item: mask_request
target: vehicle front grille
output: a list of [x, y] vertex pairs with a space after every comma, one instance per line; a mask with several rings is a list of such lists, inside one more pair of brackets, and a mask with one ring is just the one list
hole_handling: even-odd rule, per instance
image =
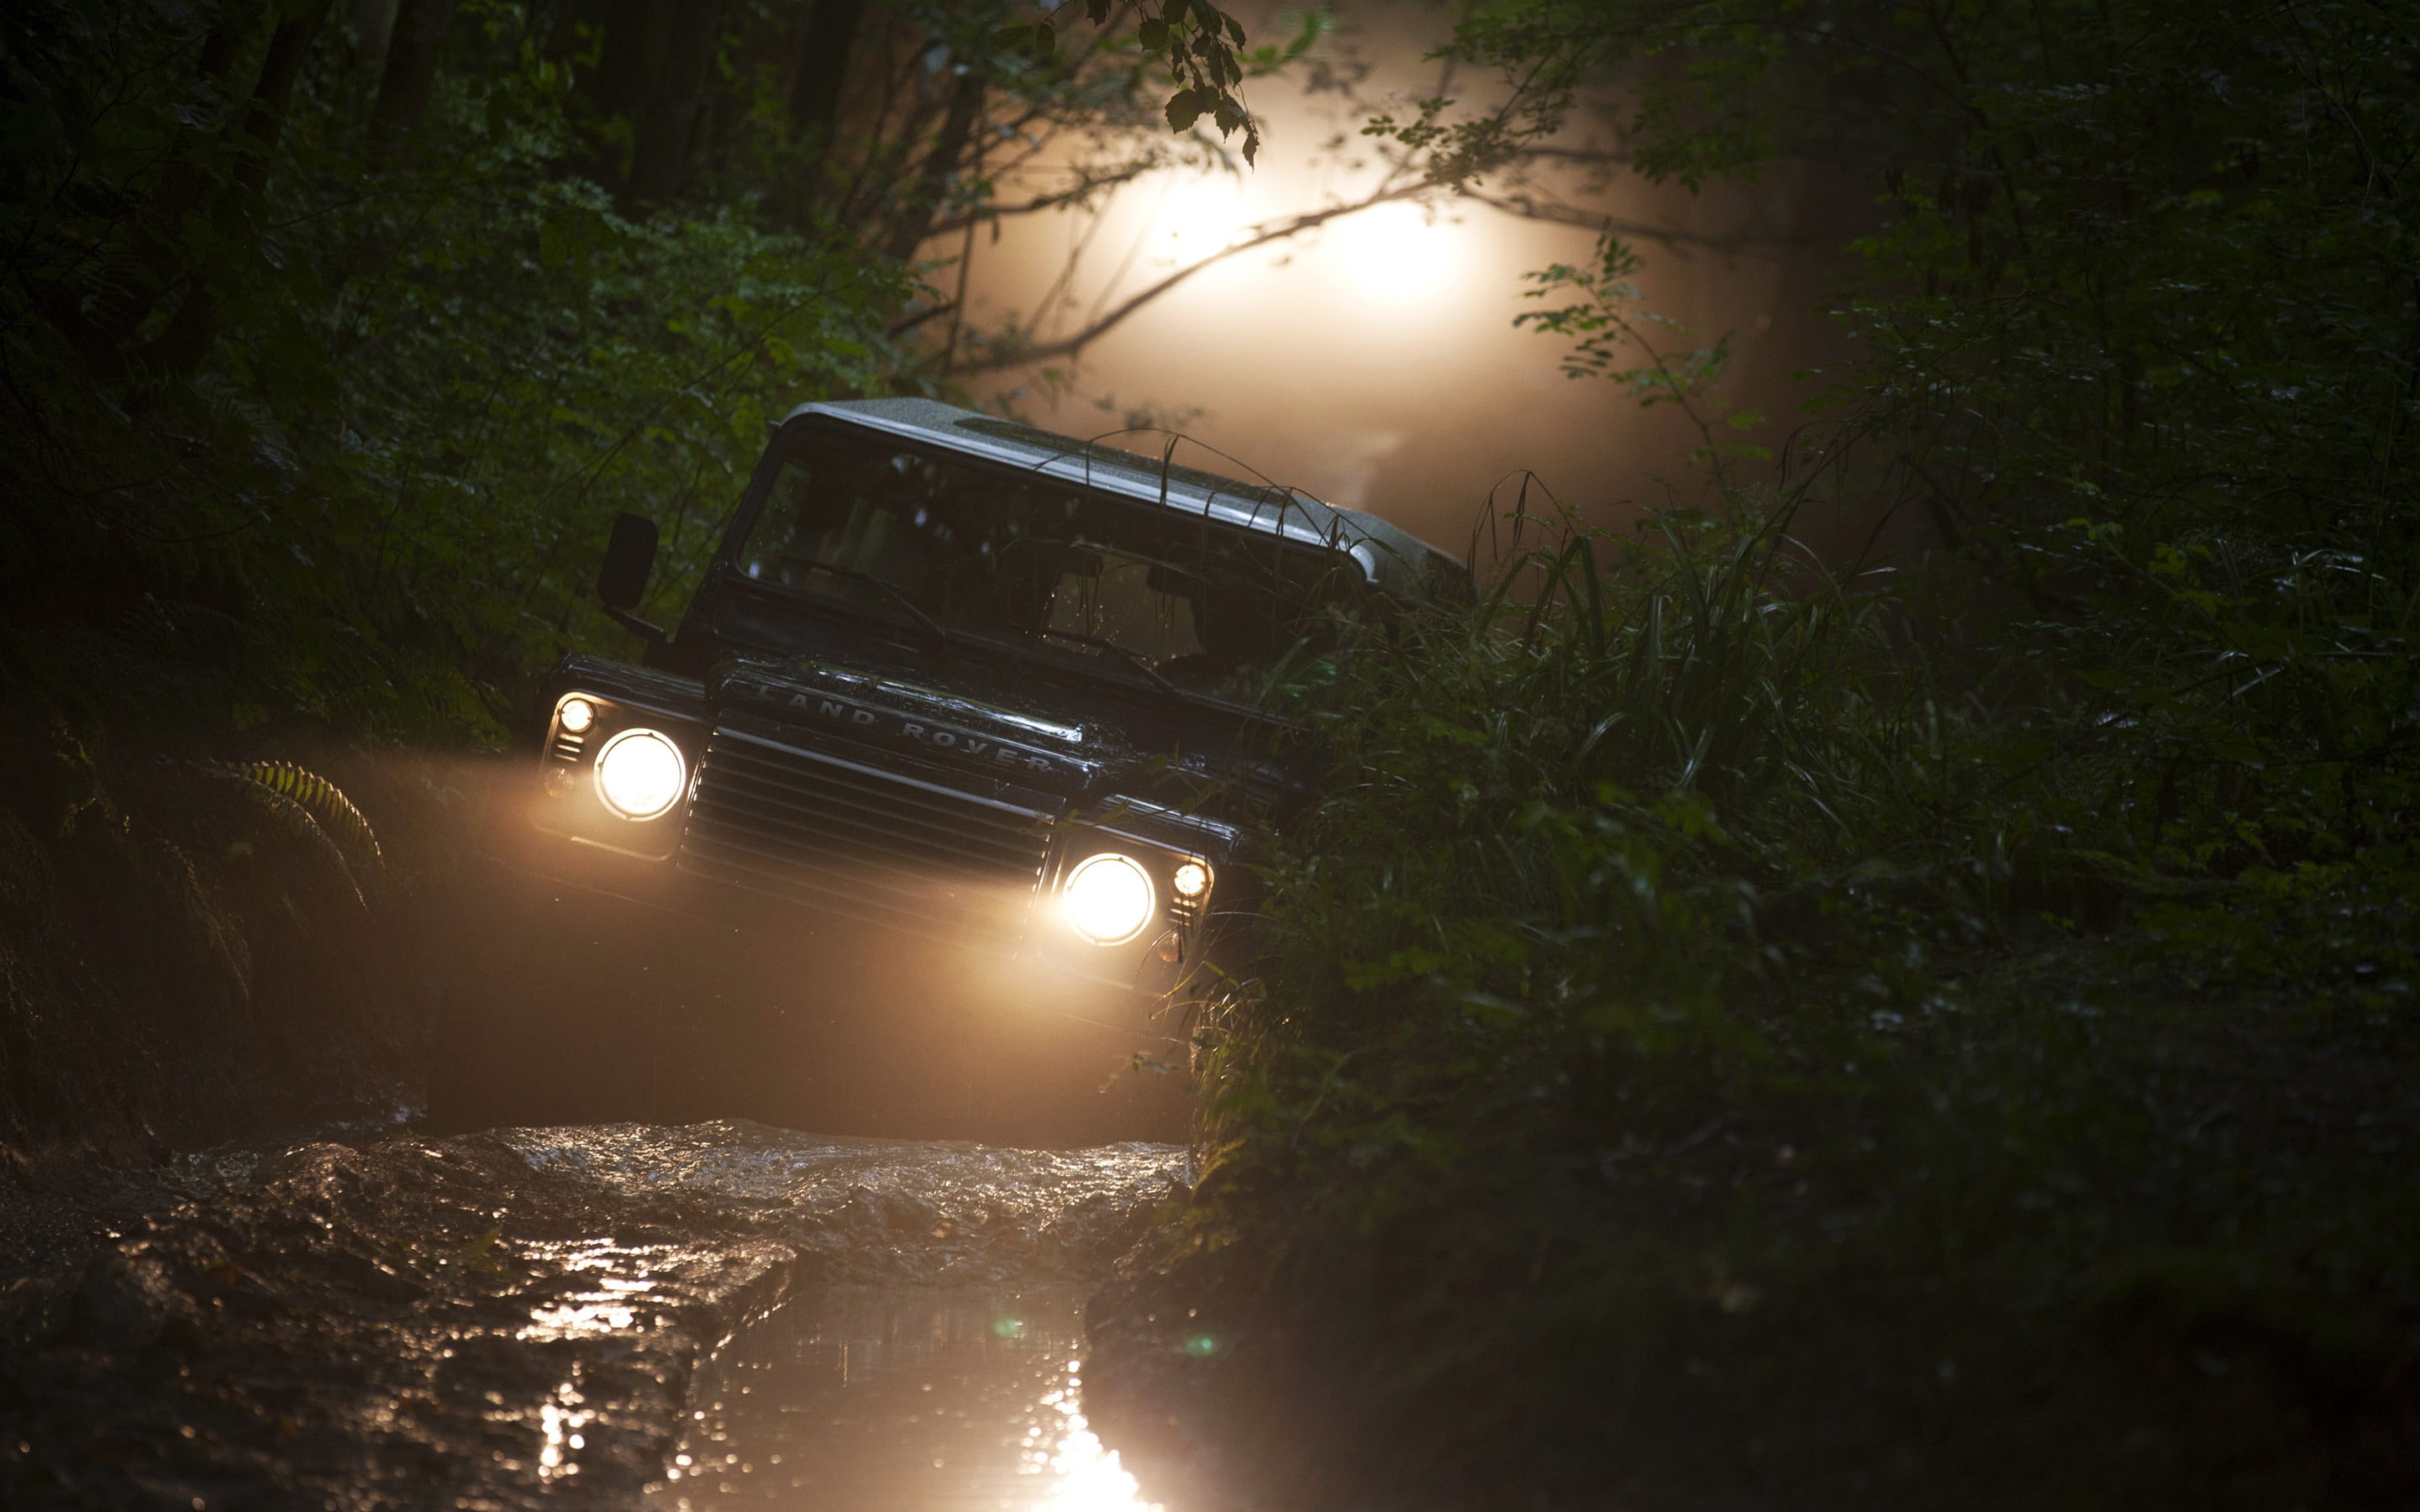
[[1041, 794], [1031, 806], [984, 796], [733, 731], [718, 728], [710, 737], [680, 854], [683, 870], [769, 895], [865, 920], [929, 933], [935, 928], [1001, 939], [1020, 927], [1044, 863], [1049, 811]]

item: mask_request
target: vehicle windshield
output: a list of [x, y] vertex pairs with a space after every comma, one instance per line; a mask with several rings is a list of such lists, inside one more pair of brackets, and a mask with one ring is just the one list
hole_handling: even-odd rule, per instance
[[1349, 559], [1163, 508], [1104, 498], [1047, 477], [952, 459], [889, 440], [816, 427], [801, 433], [735, 558], [750, 579], [892, 619], [917, 619], [1031, 645], [1128, 677], [1157, 677], [1187, 690], [1249, 702], [1296, 649], [1331, 632], [1322, 606], [1339, 600], [1353, 579]]

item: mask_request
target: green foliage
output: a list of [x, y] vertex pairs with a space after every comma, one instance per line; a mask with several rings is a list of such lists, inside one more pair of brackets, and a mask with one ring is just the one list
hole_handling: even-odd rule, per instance
[[[1513, 324], [1573, 342], [1562, 362], [1568, 378], [1603, 377], [1625, 392], [1643, 409], [1669, 403], [1683, 410], [1699, 429], [1704, 443], [1686, 457], [1690, 467], [1704, 467], [1717, 486], [1729, 486], [1739, 463], [1771, 459], [1770, 450], [1723, 433], [1746, 431], [1764, 424], [1759, 411], [1730, 409], [1720, 400], [1719, 388], [1732, 352], [1728, 332], [1711, 346], [1684, 352], [1668, 351], [1668, 336], [1686, 334], [1684, 327], [1644, 307], [1634, 277], [1644, 264], [1637, 251], [1608, 234], [1601, 239], [1593, 267], [1555, 264], [1528, 276], [1536, 285], [1523, 297], [1542, 301], [1557, 295], [1575, 296], [1575, 302], [1520, 314]], [[1619, 369], [1614, 365], [1625, 349], [1637, 349], [1645, 363]]]
[[[2412, 1468], [2388, 1443], [2420, 1407], [2394, 1363], [2420, 1345], [2420, 1212], [2403, 1165], [2420, 1125], [2420, 1019], [2412, 1014], [2420, 502], [2408, 455], [2420, 408], [2419, 23], [2396, 7], [2064, 2], [2018, 7], [1784, 0], [1505, 0], [1470, 12], [1451, 51], [1509, 85], [1481, 109], [1444, 97], [1370, 126], [1474, 183], [1595, 111], [1643, 175], [1693, 187], [1783, 153], [1827, 157], [1875, 200], [1837, 306], [1861, 347], [1767, 490], [1739, 488], [1752, 456], [1725, 449], [1724, 342], [1685, 354], [1638, 304], [1626, 247], [1538, 273], [1526, 323], [1567, 344], [1566, 371], [1691, 414], [1720, 517], [1663, 515], [1636, 544], [1573, 527], [1523, 553], [1471, 617], [1430, 616], [1362, 640], [1314, 719], [1331, 779], [1271, 858], [1263, 960], [1206, 1026], [1216, 1160], [1167, 1239], [1176, 1301], [1265, 1320], [1297, 1353], [1230, 1390], [1279, 1392], [1295, 1369], [1355, 1399], [1362, 1452], [1425, 1499], [1487, 1505], [1509, 1473], [1550, 1483], [1539, 1504], [1597, 1504], [1613, 1466], [1637, 1505], [2362, 1504], [2409, 1495]], [[1859, 523], [1872, 556], [1830, 572], [1788, 544], [1789, 522], [1823, 507]], [[2118, 1421], [2164, 1449], [2155, 1468], [2104, 1439]]]
[[[2420, 324], [2420, 198], [2402, 164], [2420, 142], [2420, 29], [2394, 8], [2056, 3], [2022, 8], [1710, 0], [1513, 1], [1479, 9], [1459, 32], [1457, 51], [1514, 79], [1511, 103], [1463, 118], [1440, 100], [1418, 127], [1480, 174], [1561, 130], [1594, 89], [1620, 87], [1622, 141], [1642, 175], [1696, 186], [1711, 175], [1748, 175], [1774, 151], [1830, 158], [1877, 192], [1877, 213], [1840, 305], [1868, 355], [1835, 392], [1847, 405], [1795, 455], [1854, 514], [1918, 513], [1984, 594], [2023, 609], [1991, 625], [2009, 697], [2057, 710], [2059, 760], [2109, 822], [2104, 842], [2190, 870], [2323, 861], [2406, 833], [2416, 795], [2412, 624], [2420, 505], [2406, 461], [2420, 404], [2412, 333]], [[1527, 318], [1577, 341], [1572, 361], [1593, 372], [1642, 334], [1618, 247], [1595, 270], [1550, 269], [1538, 294], [1571, 289], [1582, 301]], [[1616, 375], [1649, 398], [1670, 397], [1705, 374], [1656, 359]]]
[[294, 827], [308, 829], [337, 849], [349, 870], [375, 874], [382, 864], [382, 853], [372, 825], [342, 790], [324, 777], [288, 761], [258, 761], [225, 768], [227, 774], [257, 787], [276, 802], [275, 811]]
[[[380, 150], [360, 106], [366, 63], [332, 47], [311, 54], [267, 173], [250, 174], [226, 81], [256, 68], [269, 27], [217, 19], [237, 43], [220, 79], [184, 66], [205, 20], [170, 4], [19, 12], [6, 39], [16, 85], [4, 232], [15, 254], [0, 291], [7, 375], [8, 666], [14, 679], [54, 706], [240, 726], [298, 717], [396, 733], [493, 732], [522, 680], [566, 647], [608, 633], [588, 602], [588, 578], [612, 515], [640, 509], [666, 527], [669, 594], [685, 588], [760, 448], [767, 424], [798, 400], [882, 382], [885, 313], [905, 298], [901, 274], [832, 232], [771, 230], [729, 208], [636, 217], [561, 164], [578, 152], [570, 72], [529, 41], [530, 13], [511, 6], [465, 7], [454, 43], [470, 55], [444, 75], [411, 153]], [[199, 309], [212, 327], [206, 357], [171, 364], [170, 336]]]
[[[663, 528], [659, 617], [686, 596], [773, 423], [802, 400], [930, 385], [960, 338], [921, 346], [916, 254], [936, 229], [995, 215], [1001, 168], [1064, 148], [1077, 187], [1035, 203], [1069, 203], [1207, 144], [1170, 147], [1129, 27], [1046, 58], [1000, 38], [1013, 5], [888, 7], [843, 61], [891, 80], [804, 105], [777, 62], [801, 46], [794, 10], [748, 3], [706, 23], [698, 81], [657, 84], [706, 91], [690, 116], [637, 109], [606, 54], [649, 24], [697, 26], [690, 8], [637, 5], [600, 19], [565, 0], [463, 0], [415, 103], [390, 99], [394, 76], [323, 8], [152, 0], [38, 1], [0, 18], [0, 668], [28, 702], [135, 732], [305, 720], [374, 733], [494, 740], [533, 673], [572, 645], [628, 645], [590, 602], [589, 580], [610, 519], [631, 509]], [[1223, 128], [1256, 139], [1233, 91], [1254, 61], [1238, 23], [1209, 5], [1151, 7], [1155, 56]]]
[[[2008, 716], [1946, 692], [1909, 635], [1911, 602], [1808, 563], [1775, 524], [1746, 509], [1734, 520], [1668, 515], [1635, 544], [1572, 526], [1527, 552], [1476, 609], [1396, 623], [1347, 648], [1311, 718], [1327, 774], [1314, 807], [1275, 838], [1257, 970], [1205, 1018], [1209, 1156], [1197, 1195], [1162, 1227], [1164, 1278], [1142, 1305], [1248, 1341], [1203, 1392], [1270, 1400], [1273, 1438], [1325, 1398], [1355, 1403], [1345, 1441], [1397, 1492], [1481, 1506], [1513, 1474], [1545, 1505], [1584, 1505], [1618, 1462], [1644, 1504], [1937, 1505], [1945, 1487], [1987, 1486], [1977, 1505], [2198, 1505], [2234, 1483], [2241, 1445], [2260, 1444], [2263, 1489], [2369, 1473], [2387, 1439], [2308, 1429], [2330, 1399], [2362, 1422], [2401, 1422], [2413, 1406], [2394, 1364], [2420, 1339], [2420, 1213], [2400, 1165], [2420, 1128], [2420, 1019], [2411, 1014], [2412, 869], [2399, 848], [2226, 882], [2172, 878], [2090, 848], [2107, 835]], [[2173, 1447], [2154, 1467], [2092, 1437], [2110, 1412]], [[1777, 1421], [1794, 1433], [1758, 1457], [1735, 1446]], [[1884, 1494], [1861, 1470], [1882, 1455], [1905, 1468]]]
[[[1240, 95], [1241, 85], [1256, 64], [1265, 68], [1292, 61], [1316, 40], [1322, 25], [1317, 18], [1306, 20], [1289, 51], [1247, 51], [1247, 34], [1240, 21], [1203, 0], [1147, 0], [1123, 7], [1114, 0], [1084, 0], [1085, 14], [1096, 28], [1109, 26], [1122, 10], [1131, 9], [1138, 19], [1135, 42], [1143, 55], [1157, 63], [1175, 88], [1163, 109], [1167, 126], [1175, 132], [1190, 131], [1201, 118], [1208, 116], [1223, 139], [1243, 131], [1242, 155], [1248, 164], [1256, 162], [1261, 131]], [[1055, 60], [1057, 41], [1053, 21], [1045, 19], [1014, 23], [996, 34], [997, 45], [1009, 52], [1022, 52], [1046, 64]]]
[[1604, 1118], [1608, 1068], [1643, 1055], [1684, 1066], [1760, 1059], [1764, 1032], [1736, 1012], [1737, 995], [1795, 964], [1776, 919], [1810, 885], [1931, 863], [1935, 836], [1906, 814], [1958, 806], [1984, 774], [1981, 758], [1887, 643], [1881, 602], [1809, 563], [1775, 523], [1674, 514], [1635, 543], [1563, 520], [1551, 541], [1520, 553], [1482, 606], [1397, 623], [1352, 648], [1311, 718], [1322, 747], [1350, 774], [1283, 836], [1271, 872], [1266, 972], [1223, 1020], [1218, 1101], [1232, 1136], [1324, 1159], [1342, 1140], [1358, 1169], [1393, 1141], [1417, 1159], [1454, 1129]]
[[1875, 349], [1874, 404], [1929, 479], [1927, 504], [1966, 529], [2037, 613], [2013, 632], [2045, 667], [2078, 678], [2115, 816], [2187, 868], [2322, 861], [2408, 834], [2415, 798], [2413, 604], [2420, 498], [2403, 463], [2416, 409], [2412, 332], [2420, 327], [2420, 193], [2382, 166], [2420, 146], [2420, 29], [2363, 8], [2316, 7], [2286, 26], [2267, 11], [2153, 5], [2067, 18], [2068, 35], [2126, 42], [2108, 56], [2026, 41], [2027, 28], [1978, 21], [1963, 43], [1969, 125], [1928, 181], [1901, 178], [1884, 227], [1862, 245], [1871, 273], [1851, 311]]

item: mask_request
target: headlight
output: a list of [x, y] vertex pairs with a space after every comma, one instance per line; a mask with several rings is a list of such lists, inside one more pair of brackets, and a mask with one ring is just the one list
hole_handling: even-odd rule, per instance
[[647, 729], [629, 729], [615, 735], [601, 748], [597, 758], [597, 791], [606, 807], [620, 817], [637, 822], [653, 819], [668, 811], [682, 797], [686, 783], [686, 765], [678, 748], [665, 734]]
[[1202, 862], [1188, 860], [1179, 865], [1172, 874], [1171, 885], [1178, 896], [1189, 902], [1197, 900], [1207, 890], [1210, 881], [1208, 870]]
[[1123, 855], [1105, 853], [1087, 857], [1071, 872], [1063, 886], [1063, 902], [1068, 924], [1079, 934], [1099, 946], [1118, 945], [1134, 937], [1150, 921], [1155, 911], [1155, 893], [1151, 878], [1139, 862]]
[[576, 734], [584, 733], [594, 724], [597, 713], [596, 706], [585, 699], [574, 697], [564, 701], [560, 707], [558, 717], [561, 727], [566, 732]]

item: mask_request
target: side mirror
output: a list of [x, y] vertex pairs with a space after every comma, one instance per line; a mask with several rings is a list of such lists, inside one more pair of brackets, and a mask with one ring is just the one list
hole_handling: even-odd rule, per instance
[[651, 575], [659, 545], [659, 531], [652, 521], [631, 513], [619, 514], [613, 524], [597, 579], [597, 594], [609, 609], [629, 611], [638, 605]]

